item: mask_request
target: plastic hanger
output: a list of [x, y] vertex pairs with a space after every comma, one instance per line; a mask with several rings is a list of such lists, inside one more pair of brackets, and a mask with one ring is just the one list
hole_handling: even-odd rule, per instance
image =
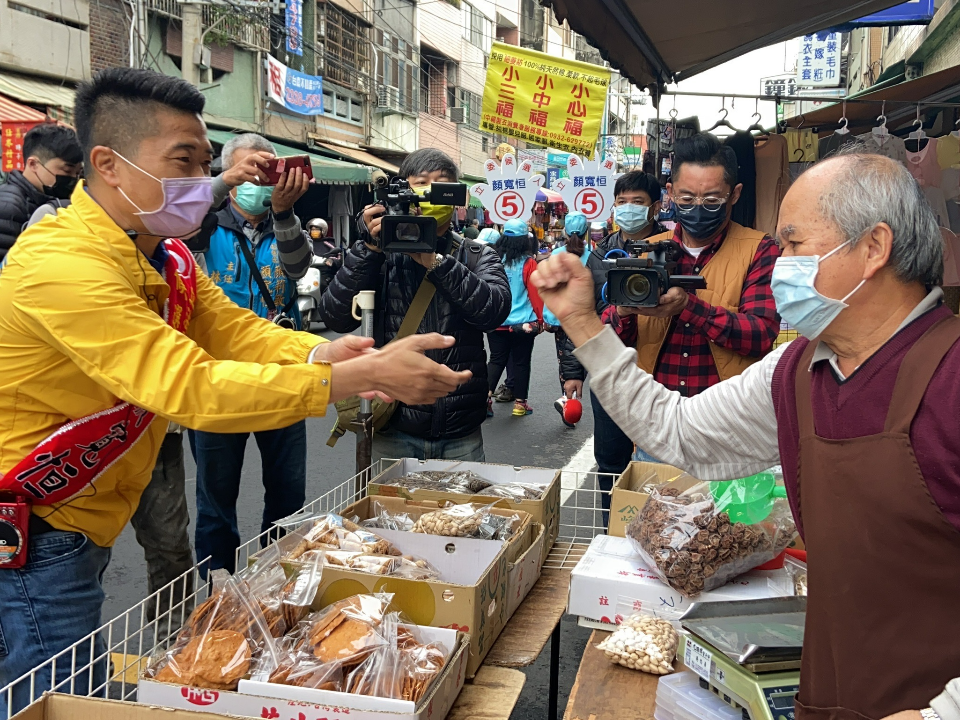
[[840, 120], [841, 125], [835, 130], [835, 135], [845, 135], [850, 133], [848, 128], [849, 124], [849, 120], [846, 116], [846, 102], [844, 99], [842, 111], [842, 116]]
[[885, 100], [882, 105], [882, 110], [881, 115], [877, 117], [877, 120], [880, 124], [871, 130], [872, 135], [876, 138], [881, 145], [886, 141], [889, 136], [889, 132], [886, 124], [887, 120], [885, 113]]
[[722, 114], [721, 118], [712, 126], [704, 132], [711, 132], [719, 127], [724, 126], [736, 132], [739, 131], [726, 120], [729, 112], [724, 106], [719, 110]]

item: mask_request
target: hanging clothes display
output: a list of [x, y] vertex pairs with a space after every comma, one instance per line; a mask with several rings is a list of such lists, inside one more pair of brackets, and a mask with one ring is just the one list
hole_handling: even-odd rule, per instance
[[328, 204], [332, 222], [332, 235], [341, 246], [351, 245], [351, 235], [350, 228], [353, 209], [352, 188], [348, 186], [335, 186], [330, 189]]
[[863, 143], [863, 152], [883, 155], [897, 161], [906, 166], [907, 162], [907, 152], [903, 140], [893, 135], [888, 135], [880, 138], [871, 131], [862, 135], [857, 136], [857, 140]]
[[907, 159], [906, 166], [921, 187], [940, 187], [942, 171], [938, 159], [937, 149], [938, 143], [938, 138], [928, 138], [918, 143], [919, 150], [912, 152], [905, 146]]
[[790, 163], [802, 162], [809, 163], [818, 161], [818, 146], [817, 137], [811, 128], [788, 128], [785, 134], [788, 145], [788, 155]]
[[791, 183], [790, 167], [787, 142], [785, 136], [773, 134], [756, 138], [754, 144], [756, 175], [756, 214], [754, 228], [762, 231], [771, 236], [775, 236], [780, 205]]
[[818, 154], [821, 159], [835, 153], [846, 145], [856, 142], [856, 138], [850, 132], [843, 134], [833, 133], [819, 140], [818, 147]]
[[739, 131], [727, 138], [724, 144], [733, 149], [737, 157], [738, 169], [738, 183], [743, 186], [739, 200], [733, 208], [731, 217], [732, 221], [749, 228], [755, 227], [757, 192], [757, 182], [754, 143], [754, 139], [751, 133], [743, 131]]
[[960, 168], [960, 138], [951, 133], [942, 137], [938, 138], [937, 149], [937, 160], [941, 169]]

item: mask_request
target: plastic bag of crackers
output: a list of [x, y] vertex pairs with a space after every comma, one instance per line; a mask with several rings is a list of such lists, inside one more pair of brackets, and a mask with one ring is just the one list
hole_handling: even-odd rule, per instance
[[281, 550], [274, 543], [257, 555], [255, 563], [239, 572], [237, 577], [245, 581], [251, 593], [257, 600], [261, 611], [274, 638], [282, 637], [287, 631], [295, 627], [309, 612], [322, 578], [323, 559], [321, 555], [293, 560], [281, 565]]

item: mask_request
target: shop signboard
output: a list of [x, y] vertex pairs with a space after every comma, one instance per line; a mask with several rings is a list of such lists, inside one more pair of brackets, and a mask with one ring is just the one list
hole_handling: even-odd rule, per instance
[[500, 43], [494, 43], [489, 58], [479, 129], [551, 147], [592, 157], [599, 136], [610, 79], [610, 70], [596, 65], [554, 57], [548, 54]]
[[298, 56], [303, 56], [302, 33], [303, 29], [302, 24], [302, 0], [286, 0], [285, 7], [286, 49], [287, 53]]
[[797, 92], [797, 78], [796, 74], [792, 73], [762, 78], [760, 91], [761, 95], [769, 97], [780, 96], [794, 96]]
[[528, 149], [526, 150], [520, 150], [517, 155], [517, 159], [520, 164], [528, 160], [531, 164], [533, 171], [541, 173], [546, 171], [547, 165], [547, 151], [544, 149]]
[[23, 146], [23, 139], [28, 131], [39, 123], [33, 122], [2, 122], [2, 164], [0, 168], [5, 173], [24, 169]]
[[284, 65], [271, 56], [267, 56], [266, 60], [268, 80], [267, 89], [269, 99], [283, 106], [293, 112], [304, 115], [316, 115], [323, 114], [323, 87], [322, 77], [305, 74], [292, 69]]
[[561, 152], [548, 149], [547, 154], [547, 161], [548, 165], [566, 168], [568, 160], [570, 154], [565, 152]]
[[800, 47], [798, 55], [796, 79], [797, 85], [801, 87], [836, 87], [840, 84], [841, 76], [841, 33], [831, 30], [828, 30], [803, 36], [800, 40]]
[[528, 220], [532, 215], [538, 190], [545, 185], [544, 175], [533, 172], [532, 164], [528, 161], [518, 162], [514, 154], [506, 154], [500, 164], [491, 158], [485, 162], [486, 183], [477, 183], [470, 188], [470, 193], [480, 201], [489, 213], [492, 221], [497, 224], [502, 224], [512, 219]]
[[920, 25], [929, 24], [932, 20], [935, 13], [935, 0], [912, 0], [846, 23], [844, 27], [862, 27], [915, 24]]
[[556, 184], [560, 177], [560, 169], [556, 167], [548, 167], [547, 172], [547, 176], [546, 187], [550, 188], [554, 188]]
[[606, 221], [612, 212], [614, 200], [614, 188], [617, 175], [616, 170], [616, 160], [612, 157], [608, 157], [603, 160], [583, 160], [574, 154], [568, 158], [568, 178], [558, 180], [554, 189], [560, 194], [569, 209], [581, 212], [585, 215], [588, 221]]

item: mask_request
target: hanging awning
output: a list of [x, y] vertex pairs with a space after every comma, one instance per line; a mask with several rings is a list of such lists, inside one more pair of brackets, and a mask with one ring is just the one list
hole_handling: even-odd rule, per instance
[[538, 190], [536, 197], [536, 201], [551, 204], [560, 203], [564, 201], [561, 195], [555, 191], [546, 188], [542, 188]]
[[675, 0], [666, 7], [640, 0], [543, 0], [543, 4], [552, 7], [559, 19], [568, 21], [573, 30], [585, 37], [611, 65], [641, 88], [685, 79], [756, 49], [832, 27], [899, 4], [902, 0], [794, 0], [790, 3], [767, 0]]
[[5, 122], [35, 122], [39, 123], [47, 121], [47, 117], [43, 114], [32, 108], [18, 103], [0, 94], [0, 123]]
[[[279, 157], [298, 155], [306, 155], [310, 156], [316, 182], [321, 184], [336, 185], [367, 184], [372, 183], [374, 168], [364, 165], [336, 160], [314, 152], [282, 144], [271, 140]], [[230, 140], [234, 133], [227, 131], [208, 128], [207, 132], [209, 139], [213, 142], [221, 145]]]
[[64, 108], [72, 110], [74, 103], [75, 90], [71, 87], [27, 77], [8, 73], [0, 72], [0, 93], [32, 105]]
[[345, 159], [355, 161], [367, 165], [379, 168], [385, 172], [395, 175], [398, 171], [399, 167], [364, 150], [345, 147], [329, 143], [314, 140], [315, 145], [322, 147]]
[[[916, 104], [948, 102], [960, 96], [960, 66], [956, 66], [912, 80], [865, 91], [847, 98], [846, 115], [851, 130], [864, 129], [874, 126], [883, 108], [883, 101], [892, 101], [885, 109], [888, 125], [893, 128], [901, 121], [916, 116]], [[843, 101], [833, 104], [803, 115], [791, 118], [787, 121], [790, 126], [797, 127], [802, 123], [804, 127], [824, 126], [821, 132], [832, 132], [843, 115]], [[850, 102], [850, 100], [869, 101], [865, 102]]]

